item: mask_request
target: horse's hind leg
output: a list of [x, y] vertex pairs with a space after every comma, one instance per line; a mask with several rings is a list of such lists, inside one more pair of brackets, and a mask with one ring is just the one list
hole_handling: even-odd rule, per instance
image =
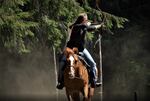
[[69, 93], [69, 92], [66, 88], [66, 93], [68, 101], [72, 101], [71, 96]]

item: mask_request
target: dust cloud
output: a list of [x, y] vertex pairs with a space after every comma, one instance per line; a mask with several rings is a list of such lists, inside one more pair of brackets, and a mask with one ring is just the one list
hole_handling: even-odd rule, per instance
[[[7, 53], [8, 52], [2, 51], [0, 53], [0, 101], [66, 101], [67, 99], [64, 88], [63, 90], [56, 90], [56, 79], [54, 65], [53, 56], [53, 52], [52, 50], [44, 49], [39, 49], [41, 50], [36, 50], [32, 52], [29, 54], [20, 55]], [[105, 64], [103, 68], [104, 72], [103, 77], [104, 80], [103, 85], [103, 101], [136, 101], [135, 96], [135, 92], [133, 86], [130, 86], [131, 81], [131, 77], [130, 81], [126, 81], [126, 77], [130, 77], [128, 74], [125, 78], [124, 74], [119, 77], [119, 79], [116, 78], [119, 76], [113, 74], [113, 67], [112, 69], [108, 69], [107, 65]], [[100, 88], [96, 88], [95, 91], [94, 97], [93, 97], [92, 101], [101, 101], [100, 99], [101, 94], [100, 92]], [[136, 93], [139, 95], [139, 92]], [[108, 60], [107, 63], [109, 63]], [[58, 70], [58, 65], [57, 68]]]
[[51, 98], [55, 96], [56, 94], [56, 82], [54, 67], [53, 62], [53, 54], [50, 53], [49, 50], [43, 50], [41, 51], [35, 51], [30, 54], [23, 55], [19, 56], [13, 54], [2, 52], [0, 54], [0, 96], [3, 98], [27, 98], [33, 98], [31, 97], [40, 98]]
[[[65, 92], [65, 89], [61, 90], [56, 90], [56, 80], [54, 64], [53, 56], [53, 52], [52, 50], [44, 49], [39, 49], [41, 50], [36, 50], [29, 54], [18, 55], [16, 54], [6, 53], [5, 51], [1, 51], [0, 54], [0, 101], [66, 101], [67, 99]], [[99, 100], [99, 93], [95, 93], [94, 101]], [[99, 92], [99, 89], [97, 89], [97, 92]], [[58, 70], [58, 65], [57, 68]]]

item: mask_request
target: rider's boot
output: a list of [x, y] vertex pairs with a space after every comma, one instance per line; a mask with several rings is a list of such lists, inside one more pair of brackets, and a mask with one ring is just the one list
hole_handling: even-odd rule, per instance
[[96, 86], [96, 83], [94, 79], [90, 80], [90, 81], [92, 89], [93, 88], [97, 87]]
[[60, 90], [63, 89], [64, 85], [64, 73], [63, 73], [65, 65], [65, 61], [60, 61], [59, 72], [58, 79], [58, 83], [56, 87], [56, 88]]
[[96, 67], [95, 70], [90, 71], [90, 77], [91, 75], [90, 79], [91, 87], [93, 88], [98, 87], [102, 85], [101, 79], [98, 75], [98, 71]]
[[98, 71], [96, 67], [96, 87], [98, 87], [102, 85], [102, 79], [101, 81], [102, 77], [101, 79], [100, 74], [98, 76]]
[[64, 85], [64, 83], [61, 79], [61, 81], [58, 81], [58, 83], [56, 87], [56, 88], [60, 90], [63, 89]]
[[92, 88], [99, 87], [103, 84], [102, 83], [100, 80], [95, 80], [93, 77], [90, 81], [91, 85]]
[[102, 84], [101, 80], [97, 80], [96, 83], [96, 87], [98, 87], [102, 85]]
[[93, 74], [95, 74], [94, 71], [90, 70], [89, 72], [90, 78], [90, 83], [92, 88], [95, 88], [96, 86], [96, 76]]
[[58, 79], [58, 83], [56, 87], [56, 88], [60, 90], [63, 89], [64, 85], [63, 73], [61, 74], [60, 72]]

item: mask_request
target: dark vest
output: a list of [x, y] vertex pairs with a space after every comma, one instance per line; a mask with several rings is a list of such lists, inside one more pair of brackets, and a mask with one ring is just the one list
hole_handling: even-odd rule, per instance
[[73, 26], [71, 34], [70, 39], [67, 44], [67, 47], [71, 48], [76, 47], [77, 47], [80, 52], [82, 52], [84, 48], [85, 40], [85, 36], [87, 32], [88, 31], [93, 30], [96, 28], [92, 26], [88, 26], [84, 24], [77, 24]]

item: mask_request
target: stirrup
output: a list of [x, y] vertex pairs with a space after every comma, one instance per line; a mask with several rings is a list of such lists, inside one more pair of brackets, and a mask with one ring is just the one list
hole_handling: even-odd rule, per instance
[[62, 83], [58, 83], [56, 87], [57, 89], [62, 90], [64, 86], [64, 84]]
[[96, 82], [96, 87], [100, 87], [102, 84], [102, 82]]

